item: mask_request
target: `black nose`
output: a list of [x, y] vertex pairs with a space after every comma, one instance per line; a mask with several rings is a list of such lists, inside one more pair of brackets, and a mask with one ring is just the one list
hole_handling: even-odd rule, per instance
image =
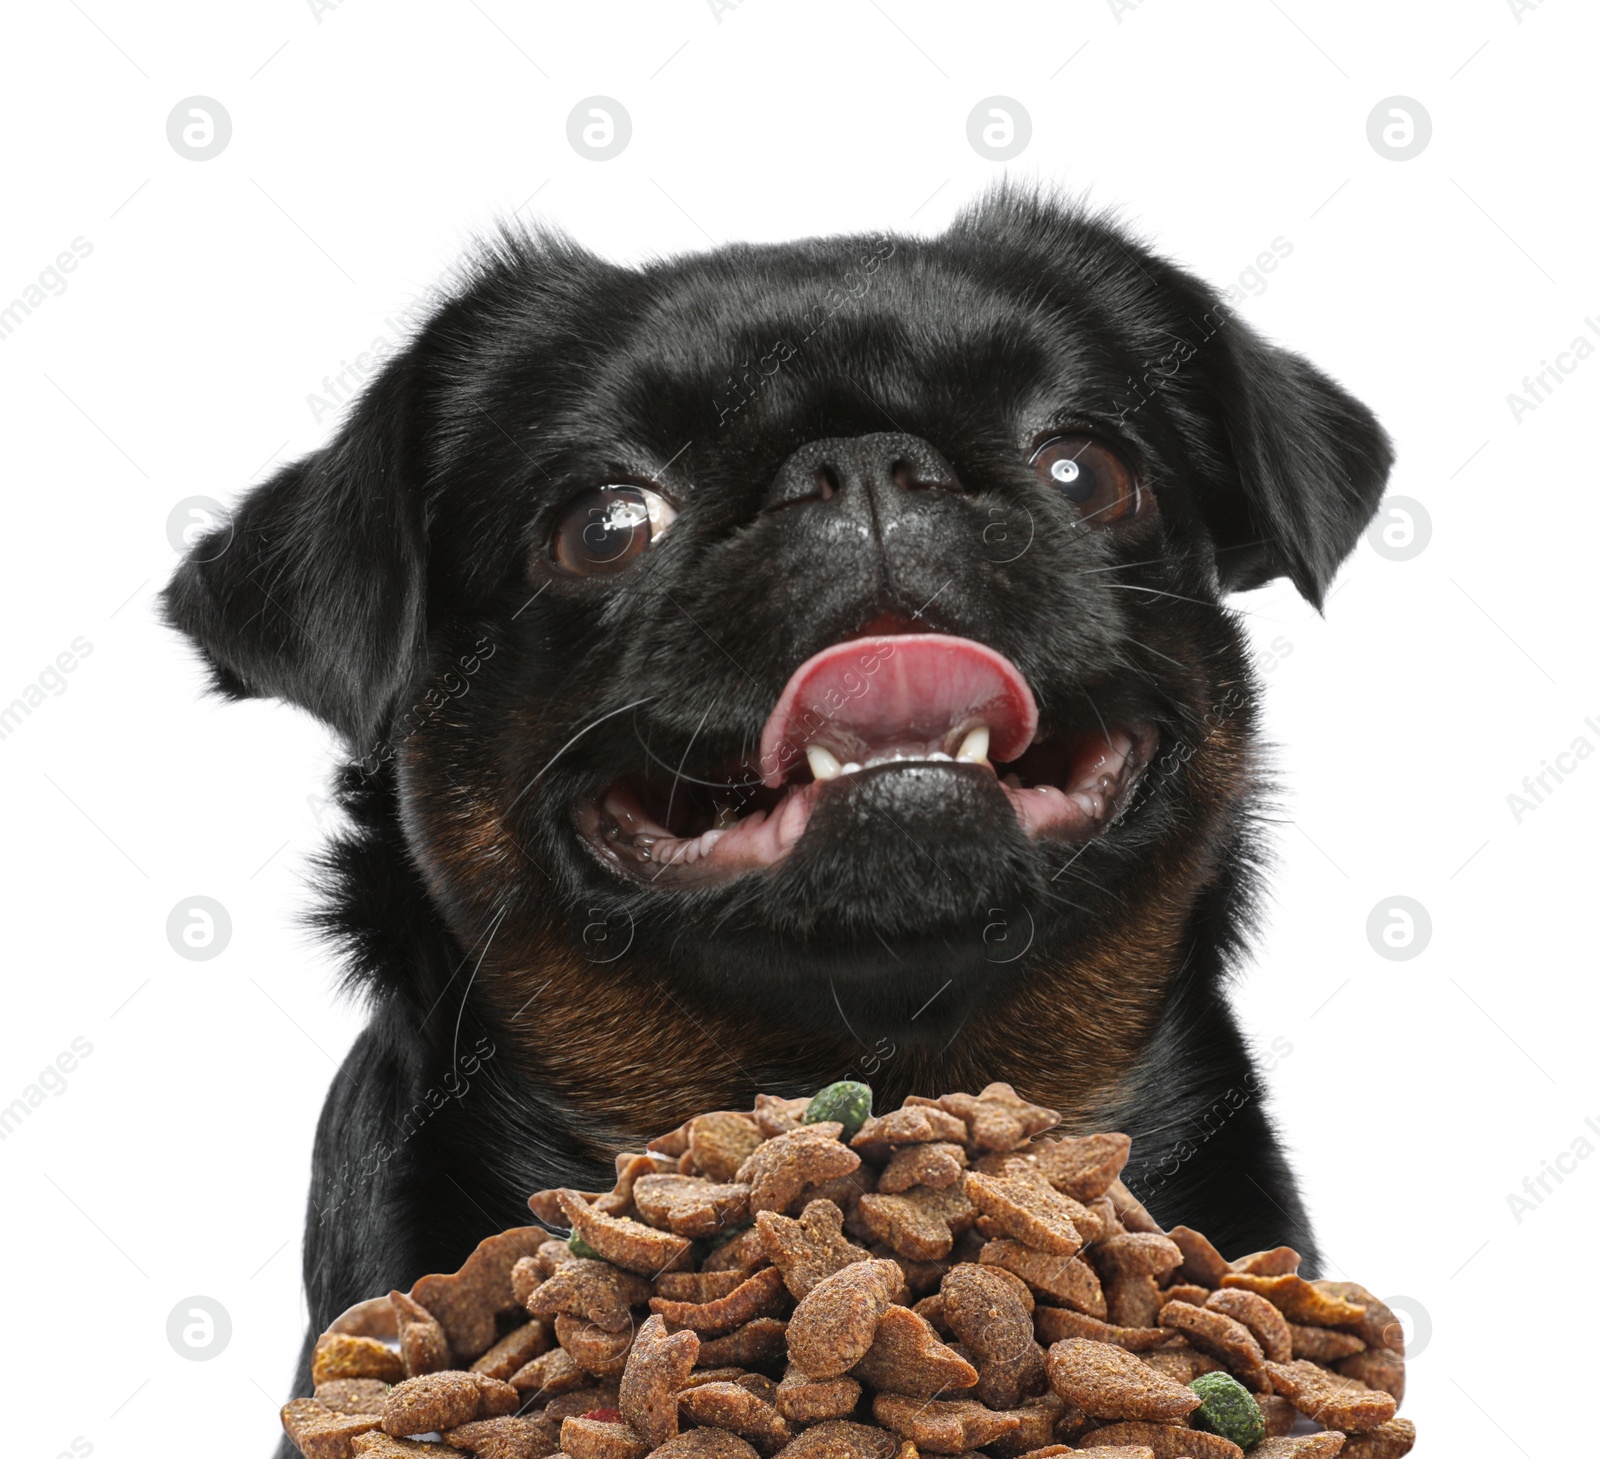
[[807, 443], [790, 455], [773, 479], [766, 504], [768, 512], [805, 503], [845, 498], [843, 504], [855, 510], [885, 508], [892, 511], [892, 499], [900, 493], [937, 488], [960, 489], [953, 467], [925, 440], [905, 433], [872, 433], [858, 436], [825, 438]]

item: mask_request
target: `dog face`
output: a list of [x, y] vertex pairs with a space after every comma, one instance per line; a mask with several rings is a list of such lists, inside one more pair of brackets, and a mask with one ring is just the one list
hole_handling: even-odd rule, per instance
[[360, 400], [334, 442], [246, 497], [226, 548], [202, 542], [168, 589], [168, 614], [206, 649], [225, 692], [288, 697], [344, 731], [358, 760], [350, 777], [392, 790], [409, 854], [462, 948], [652, 980], [701, 1007], [759, 1005], [799, 1026], [849, 1005], [906, 1028], [943, 992], [921, 1029], [939, 1040], [980, 1000], [1089, 955], [1174, 961], [1185, 919], [1229, 852], [1254, 783], [1252, 671], [1224, 594], [1285, 575], [1315, 603], [1376, 507], [1391, 458], [1387, 441], [1368, 411], [1298, 358], [1266, 345], [1202, 284], [1099, 222], [1042, 200], [1000, 194], [933, 240], [861, 237], [733, 249], [627, 271], [552, 239], [501, 241]]

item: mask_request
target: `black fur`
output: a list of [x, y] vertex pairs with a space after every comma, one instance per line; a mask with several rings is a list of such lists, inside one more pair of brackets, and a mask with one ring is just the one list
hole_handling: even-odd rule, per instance
[[[934, 240], [851, 238], [732, 248], [630, 271], [548, 235], [506, 235], [487, 248], [405, 353], [385, 367], [329, 446], [248, 494], [224, 537], [198, 545], [166, 591], [168, 619], [201, 645], [223, 694], [281, 696], [341, 730], [352, 750], [339, 790], [352, 824], [331, 852], [323, 926], [340, 940], [374, 1017], [338, 1076], [319, 1128], [304, 1265], [314, 1333], [350, 1302], [459, 1264], [479, 1236], [524, 1221], [530, 1189], [603, 1180], [609, 1151], [640, 1136], [541, 1079], [538, 1023], [508, 1016], [501, 957], [511, 945], [588, 950], [596, 914], [633, 938], [606, 985], [697, 1020], [728, 1014], [793, 1031], [788, 1047], [741, 1046], [730, 1085], [796, 1094], [853, 1071], [855, 1043], [898, 1051], [874, 1082], [885, 1095], [930, 1091], [999, 1014], [1088, 948], [1128, 927], [1163, 889], [1152, 867], [1190, 867], [1181, 956], [1161, 970], [1155, 1018], [1119, 1076], [1070, 1115], [1135, 1137], [1128, 1182], [1159, 1218], [1206, 1229], [1226, 1251], [1290, 1242], [1315, 1258], [1311, 1232], [1222, 987], [1248, 933], [1257, 855], [1251, 816], [1264, 782], [1254, 745], [1256, 682], [1223, 595], [1285, 575], [1316, 605], [1378, 504], [1392, 452], [1371, 413], [1303, 360], [1265, 343], [1206, 286], [1101, 220], [1047, 198], [1002, 191]], [[1030, 842], [993, 788], [938, 770], [872, 778], [820, 805], [810, 833], [775, 872], [699, 890], [657, 890], [608, 870], [573, 831], [572, 806], [622, 770], [703, 770], [746, 754], [794, 666], [883, 613], [991, 643], [1025, 670], [1052, 736], [1137, 717], [1160, 728], [1160, 752], [1117, 824], [1084, 848]], [[561, 507], [585, 486], [618, 479], [662, 481], [682, 508], [672, 532], [627, 574], [584, 582], [552, 575], [542, 556]], [[1086, 531], [1026, 467], [1029, 440], [1069, 421], [1121, 443], [1159, 499], [1159, 519], [1124, 533]], [[880, 484], [807, 505], [784, 472], [813, 441], [895, 432], [953, 480], [898, 496]], [[1002, 963], [985, 935], [1000, 907], [1033, 938], [1026, 955]], [[1212, 728], [1248, 760], [1224, 766]], [[693, 1111], [661, 1108], [663, 1129]]]

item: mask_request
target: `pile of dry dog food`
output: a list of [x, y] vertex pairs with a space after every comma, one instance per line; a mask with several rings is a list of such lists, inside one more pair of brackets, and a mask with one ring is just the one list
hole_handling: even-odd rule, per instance
[[283, 1408], [283, 1427], [308, 1459], [480, 1456], [490, 1459], [915, 1459], [919, 1454], [1041, 1458], [1087, 1451], [1103, 1459], [1321, 1459], [1394, 1459], [1413, 1448], [1415, 1426], [1394, 1415], [1405, 1386], [1401, 1328], [1385, 1305], [1354, 1283], [1304, 1280], [1288, 1247], [1226, 1260], [1202, 1234], [1181, 1226], [1163, 1232], [1118, 1178], [1130, 1151], [1125, 1135], [1041, 1138], [1059, 1119], [1001, 1083], [871, 1116], [871, 1090], [846, 1082], [805, 1101], [758, 1095], [753, 1112], [707, 1112], [619, 1161], [616, 1187], [605, 1195], [547, 1190], [529, 1200], [540, 1223], [485, 1239], [461, 1269], [350, 1308], [315, 1345], [314, 1393]]

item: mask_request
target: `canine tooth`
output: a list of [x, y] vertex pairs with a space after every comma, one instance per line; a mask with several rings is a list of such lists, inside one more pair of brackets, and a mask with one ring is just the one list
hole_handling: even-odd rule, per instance
[[842, 770], [840, 761], [825, 747], [815, 743], [806, 745], [807, 758], [814, 778], [818, 781], [826, 781], [838, 778]]
[[956, 755], [957, 761], [981, 763], [986, 762], [989, 748], [990, 734], [988, 725], [979, 724], [967, 732]]

